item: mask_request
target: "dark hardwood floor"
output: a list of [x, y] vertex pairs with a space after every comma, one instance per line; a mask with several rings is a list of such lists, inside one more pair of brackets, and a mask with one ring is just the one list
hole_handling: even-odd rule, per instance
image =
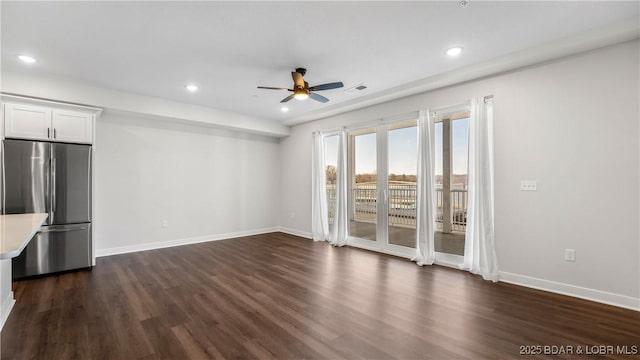
[[419, 267], [406, 260], [352, 248], [338, 248], [281, 233], [256, 236], [100, 258], [93, 271], [82, 271], [13, 283], [17, 302], [1, 334], [2, 359], [188, 359], [226, 358], [331, 359], [455, 359], [576, 358], [572, 355], [522, 356], [521, 350], [538, 350], [534, 346], [572, 346], [574, 354], [579, 346], [614, 346], [613, 351], [590, 348], [610, 358], [621, 357], [616, 346], [640, 346], [640, 313], [633, 311], [502, 283], [492, 283], [465, 272], [438, 266]]

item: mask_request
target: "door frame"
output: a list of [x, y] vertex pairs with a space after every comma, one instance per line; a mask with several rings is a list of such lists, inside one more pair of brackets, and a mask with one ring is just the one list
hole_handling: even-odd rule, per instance
[[353, 176], [355, 172], [355, 166], [354, 159], [355, 151], [353, 138], [361, 131], [371, 129], [376, 135], [376, 171], [378, 175], [376, 181], [376, 240], [370, 240], [354, 237], [349, 234], [347, 243], [351, 246], [411, 259], [415, 256], [416, 252], [414, 248], [390, 244], [388, 236], [388, 215], [389, 211], [388, 198], [388, 159], [389, 153], [388, 134], [393, 125], [414, 120], [417, 128], [418, 112], [411, 113], [387, 118], [353, 127], [347, 128], [348, 142], [348, 148], [347, 167], [349, 172], [348, 191], [349, 196], [348, 203], [349, 215], [353, 210]]
[[[470, 112], [470, 108], [471, 104], [468, 102], [464, 102], [458, 104], [437, 108], [429, 114], [431, 120], [435, 122], [437, 117], [448, 117], [448, 124], [449, 128], [448, 133], [451, 137], [451, 126], [453, 121], [464, 118], [464, 117], [457, 115], [457, 114]], [[465, 256], [435, 251], [435, 263], [439, 265], [460, 269], [464, 263], [464, 257]], [[443, 147], [444, 143], [444, 127], [443, 129]], [[445, 229], [445, 225], [443, 221], [443, 232]], [[448, 142], [453, 140], [450, 136]], [[451, 167], [449, 173], [453, 173]], [[443, 187], [443, 201], [444, 199], [444, 189]], [[443, 160], [443, 167], [444, 165], [444, 158]]]

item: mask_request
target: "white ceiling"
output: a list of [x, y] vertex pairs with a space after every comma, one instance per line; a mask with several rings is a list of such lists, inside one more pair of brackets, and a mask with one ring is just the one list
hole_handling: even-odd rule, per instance
[[[456, 1], [430, 2], [239, 2], [1, 2], [2, 70], [63, 77], [107, 88], [205, 106], [290, 123], [296, 119], [320, 117], [327, 108], [336, 109], [393, 88], [570, 36], [600, 28], [639, 16], [640, 2], [493, 2], [472, 0], [467, 8], [461, 8]], [[306, 79], [311, 85], [342, 80], [346, 89], [364, 83], [369, 89], [351, 95], [340, 89], [321, 92], [332, 101], [324, 105], [311, 100], [288, 102], [289, 113], [281, 113], [279, 101], [289, 93], [255, 89], [259, 86], [290, 87], [292, 82], [290, 72], [297, 67], [307, 67]], [[444, 50], [455, 45], [464, 46], [464, 52], [459, 58], [449, 59]], [[16, 59], [17, 54], [29, 54], [39, 61], [27, 66]], [[185, 92], [184, 85], [191, 81], [201, 88], [195, 93]]]

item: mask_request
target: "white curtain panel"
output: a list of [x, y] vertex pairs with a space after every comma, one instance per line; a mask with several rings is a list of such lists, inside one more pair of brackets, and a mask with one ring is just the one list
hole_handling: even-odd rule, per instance
[[429, 111], [421, 111], [419, 116], [418, 125], [418, 143], [417, 192], [416, 196], [417, 212], [417, 238], [416, 255], [412, 260], [416, 262], [419, 266], [433, 264], [435, 260], [434, 241], [435, 212], [434, 193], [434, 123], [429, 115]]
[[348, 230], [348, 217], [347, 194], [347, 134], [344, 129], [339, 132], [336, 177], [336, 190], [335, 213], [334, 223], [329, 236], [329, 243], [335, 246], [343, 246], [347, 244]]
[[498, 266], [494, 243], [494, 208], [493, 143], [493, 102], [485, 102], [484, 97], [471, 100], [469, 131], [469, 161], [468, 184], [468, 202], [464, 262], [461, 268], [480, 275], [486, 280], [498, 281]]
[[323, 241], [327, 240], [329, 236], [328, 207], [327, 203], [325, 163], [324, 136], [319, 132], [315, 132], [313, 136], [312, 163], [312, 237], [314, 241]]

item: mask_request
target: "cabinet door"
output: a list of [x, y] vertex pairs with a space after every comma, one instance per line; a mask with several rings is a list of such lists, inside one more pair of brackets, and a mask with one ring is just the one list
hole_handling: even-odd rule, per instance
[[77, 143], [92, 143], [93, 131], [93, 114], [55, 109], [53, 110], [52, 127], [53, 128], [52, 139], [55, 141]]
[[5, 137], [13, 138], [48, 140], [51, 135], [51, 128], [52, 110], [49, 108], [30, 105], [15, 104], [7, 103], [5, 106]]

